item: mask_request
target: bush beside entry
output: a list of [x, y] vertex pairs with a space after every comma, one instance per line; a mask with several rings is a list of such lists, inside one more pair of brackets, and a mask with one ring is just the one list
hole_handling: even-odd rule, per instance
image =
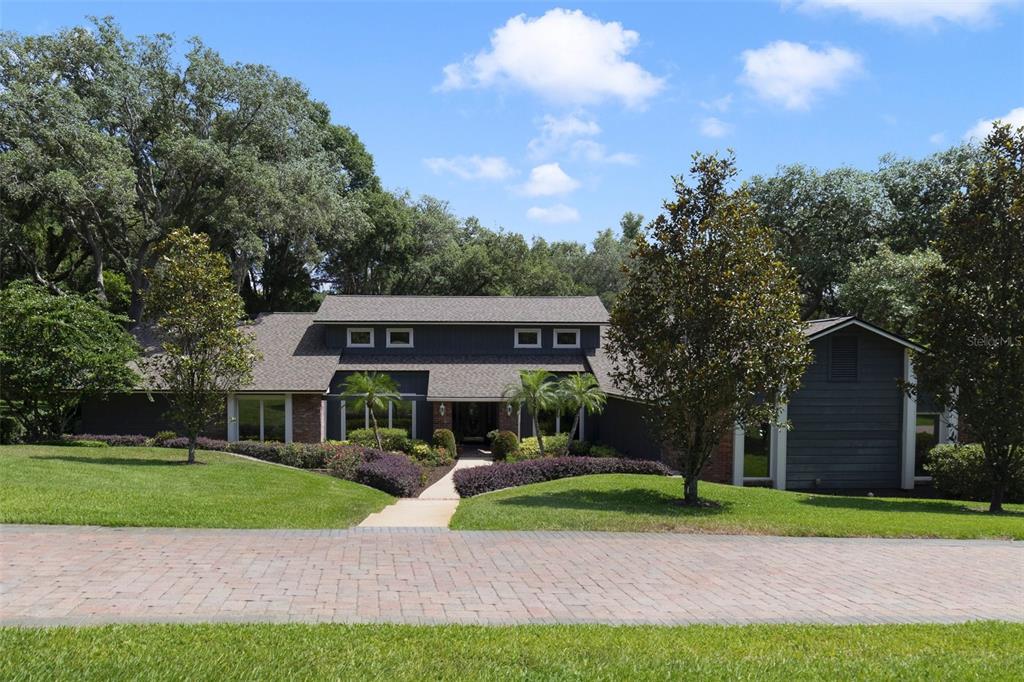
[[555, 457], [510, 463], [498, 463], [485, 467], [475, 467], [456, 470], [454, 474], [454, 484], [461, 497], [468, 497], [505, 488], [570, 477], [597, 474], [628, 474], [671, 475], [670, 470], [660, 462], [611, 458], [567, 457]]
[[[992, 481], [987, 466], [983, 449], [980, 444], [953, 445], [943, 444], [932, 449], [926, 468], [933, 478], [933, 485], [942, 497], [976, 501], [988, 501], [991, 495]], [[1005, 497], [1007, 502], [1024, 502], [1024, 466], [1019, 466], [1011, 473]]]
[[492, 444], [492, 454], [495, 460], [503, 460], [507, 459], [509, 455], [513, 455], [519, 450], [519, 439], [517, 435], [510, 431], [500, 431], [495, 434]]
[[442, 428], [434, 431], [433, 438], [433, 443], [435, 447], [443, 448], [456, 457], [458, 450], [454, 434], [451, 430]]

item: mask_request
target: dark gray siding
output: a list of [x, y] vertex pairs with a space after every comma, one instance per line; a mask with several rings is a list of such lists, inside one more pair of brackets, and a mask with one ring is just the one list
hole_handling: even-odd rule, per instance
[[[400, 394], [427, 395], [429, 373], [425, 371], [387, 371], [386, 374], [398, 384]], [[350, 371], [338, 371], [330, 383], [330, 394], [339, 394], [345, 390], [344, 383], [347, 377], [357, 372]]]
[[625, 456], [638, 459], [661, 460], [660, 450], [653, 435], [651, 425], [647, 418], [648, 410], [643, 404], [614, 397], [609, 397], [604, 411], [599, 415], [587, 415], [586, 434], [587, 440], [593, 440], [613, 447]]
[[[837, 332], [813, 343], [815, 361], [805, 374], [801, 387], [794, 395], [789, 405], [788, 416], [794, 428], [787, 435], [787, 489], [805, 489], [817, 487], [828, 489], [857, 488], [897, 488], [900, 484], [900, 468], [902, 397], [898, 384], [903, 372], [903, 346], [863, 329]], [[845, 335], [856, 335], [858, 345], [858, 375], [856, 381], [843, 382], [829, 381], [829, 359], [832, 340]]]
[[[86, 401], [81, 407], [79, 420], [75, 424], [75, 432], [86, 434], [139, 434], [151, 436], [162, 430], [180, 431], [180, 426], [172, 422], [164, 416], [168, 408], [166, 396], [159, 394], [152, 394], [152, 401], [144, 392], [111, 396], [105, 400]], [[215, 438], [226, 438], [224, 420], [220, 419], [205, 430], [204, 435]]]
[[448, 355], [481, 354], [489, 355], [570, 354], [592, 351], [598, 347], [600, 338], [599, 326], [564, 325], [564, 328], [580, 328], [580, 349], [553, 349], [553, 333], [555, 328], [563, 328], [563, 326], [523, 325], [519, 327], [541, 328], [542, 349], [514, 349], [514, 326], [484, 325], [412, 325], [414, 348], [386, 348], [386, 326], [374, 326], [374, 348], [346, 348], [346, 325], [325, 325], [327, 345], [347, 356], [354, 356], [370, 354], [418, 355]]

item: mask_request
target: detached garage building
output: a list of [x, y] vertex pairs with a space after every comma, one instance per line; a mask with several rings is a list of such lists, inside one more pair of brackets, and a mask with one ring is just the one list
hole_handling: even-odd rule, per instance
[[[851, 316], [810, 321], [804, 332], [815, 356], [799, 387], [783, 410], [782, 421], [789, 420], [792, 428], [787, 431], [768, 424], [736, 432], [722, 442], [705, 472], [708, 480], [739, 485], [769, 485], [778, 489], [860, 490], [909, 489], [928, 479], [918, 456], [937, 443], [954, 440], [957, 415], [942, 413], [926, 400], [919, 401], [902, 390], [903, 381], [915, 381], [909, 354], [925, 350], [908, 340]], [[644, 417], [646, 406], [623, 395], [613, 385], [609, 377], [610, 363], [601, 350], [591, 363], [600, 382], [610, 396], [608, 406], [600, 421], [600, 439], [631, 455], [641, 457], [658, 457], [658, 451]]]

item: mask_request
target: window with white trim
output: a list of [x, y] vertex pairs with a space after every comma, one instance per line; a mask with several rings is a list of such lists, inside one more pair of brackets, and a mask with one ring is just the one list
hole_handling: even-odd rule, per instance
[[350, 328], [347, 328], [347, 347], [352, 348], [374, 348], [374, 332], [373, 328]]
[[578, 329], [554, 329], [554, 339], [553, 348], [580, 348], [580, 330]]
[[388, 328], [386, 331], [386, 348], [411, 348], [414, 346], [413, 337], [413, 328]]
[[[410, 438], [416, 438], [416, 400], [400, 400], [398, 401], [389, 401], [386, 415], [378, 415], [378, 427], [383, 428], [400, 428], [406, 431]], [[355, 401], [341, 401], [340, 417], [341, 421], [340, 428], [341, 440], [346, 440], [350, 431], [357, 429], [373, 428], [368, 409], [365, 405], [359, 407]]]
[[516, 328], [514, 331], [515, 335], [514, 340], [514, 348], [542, 348], [541, 335], [541, 330], [538, 328]]
[[286, 400], [284, 396], [271, 396], [261, 397], [239, 396], [237, 400], [237, 420], [238, 440], [247, 441], [271, 441], [286, 442]]

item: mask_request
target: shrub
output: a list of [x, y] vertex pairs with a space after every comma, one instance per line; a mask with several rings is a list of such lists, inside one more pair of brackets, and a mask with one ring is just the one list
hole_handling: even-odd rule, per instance
[[599, 458], [608, 458], [612, 457], [616, 458], [621, 456], [619, 452], [614, 448], [610, 446], [599, 444], [593, 444], [590, 448], [587, 456]]
[[[991, 487], [990, 478], [985, 465], [983, 447], [979, 444], [956, 445], [950, 444], [943, 444], [932, 449], [925, 467], [932, 477], [934, 487], [944, 497], [967, 500], [988, 501], [991, 496]], [[1005, 496], [1006, 502], [1024, 502], [1024, 466], [1019, 466], [1017, 470], [1011, 473], [1011, 481]]]
[[[197, 438], [196, 444], [198, 449], [218, 451], [228, 451], [231, 444], [227, 441], [207, 438], [201, 436]], [[188, 438], [179, 436], [156, 444], [161, 447], [174, 448], [188, 448]]]
[[[388, 451], [409, 452], [411, 442], [406, 431], [402, 429], [379, 428], [383, 450]], [[377, 448], [377, 442], [373, 430], [368, 428], [350, 430], [347, 434], [348, 440], [353, 443], [367, 447]]]
[[411, 497], [419, 487], [423, 479], [423, 473], [421, 467], [412, 461], [406, 455], [379, 452], [357, 465], [354, 480], [359, 483], [370, 486], [396, 496], [405, 497]]
[[453, 456], [457, 456], [458, 449], [454, 434], [450, 429], [436, 429], [433, 435], [433, 446], [443, 448]]
[[368, 448], [362, 446], [349, 444], [343, 445], [328, 444], [324, 449], [326, 456], [324, 466], [333, 476], [349, 480], [355, 480], [356, 472], [359, 465], [366, 461]]
[[[532, 459], [536, 459], [541, 457], [538, 441], [536, 437], [523, 438], [519, 445], [518, 451], [508, 457], [508, 461], [520, 461]], [[568, 434], [544, 435], [545, 456], [550, 457], [561, 456], [567, 447]]]
[[659, 462], [613, 458], [571, 457], [555, 457], [510, 463], [497, 463], [490, 466], [476, 467], [457, 470], [454, 475], [454, 484], [461, 497], [469, 497], [483, 493], [511, 487], [570, 477], [597, 474], [634, 474], [671, 475], [669, 469]]
[[158, 446], [169, 440], [175, 439], [177, 435], [174, 431], [168, 430], [160, 431], [153, 437], [154, 445]]
[[507, 459], [510, 455], [514, 455], [518, 452], [520, 444], [518, 436], [514, 433], [510, 431], [500, 431], [493, 437], [492, 449], [492, 453], [495, 460], [501, 461]]
[[[11, 414], [4, 414], [0, 413], [0, 445], [4, 445], [20, 443], [24, 435], [25, 430], [20, 420], [15, 416]], [[6, 412], [5, 406], [0, 403], [0, 412]]]
[[43, 444], [49, 444], [63, 446], [98, 448], [104, 448], [109, 447], [107, 443], [101, 441], [80, 439], [78, 440], [64, 440], [48, 442]]
[[147, 437], [139, 434], [76, 434], [62, 436], [62, 441], [96, 441], [104, 443], [110, 446], [141, 446], [145, 445], [147, 441]]
[[576, 456], [589, 456], [591, 453], [593, 445], [589, 441], [573, 440], [568, 443], [568, 454]]
[[449, 452], [443, 447], [434, 447], [422, 441], [416, 441], [411, 446], [409, 454], [412, 458], [420, 464], [426, 466], [445, 466], [452, 463], [453, 458]]

